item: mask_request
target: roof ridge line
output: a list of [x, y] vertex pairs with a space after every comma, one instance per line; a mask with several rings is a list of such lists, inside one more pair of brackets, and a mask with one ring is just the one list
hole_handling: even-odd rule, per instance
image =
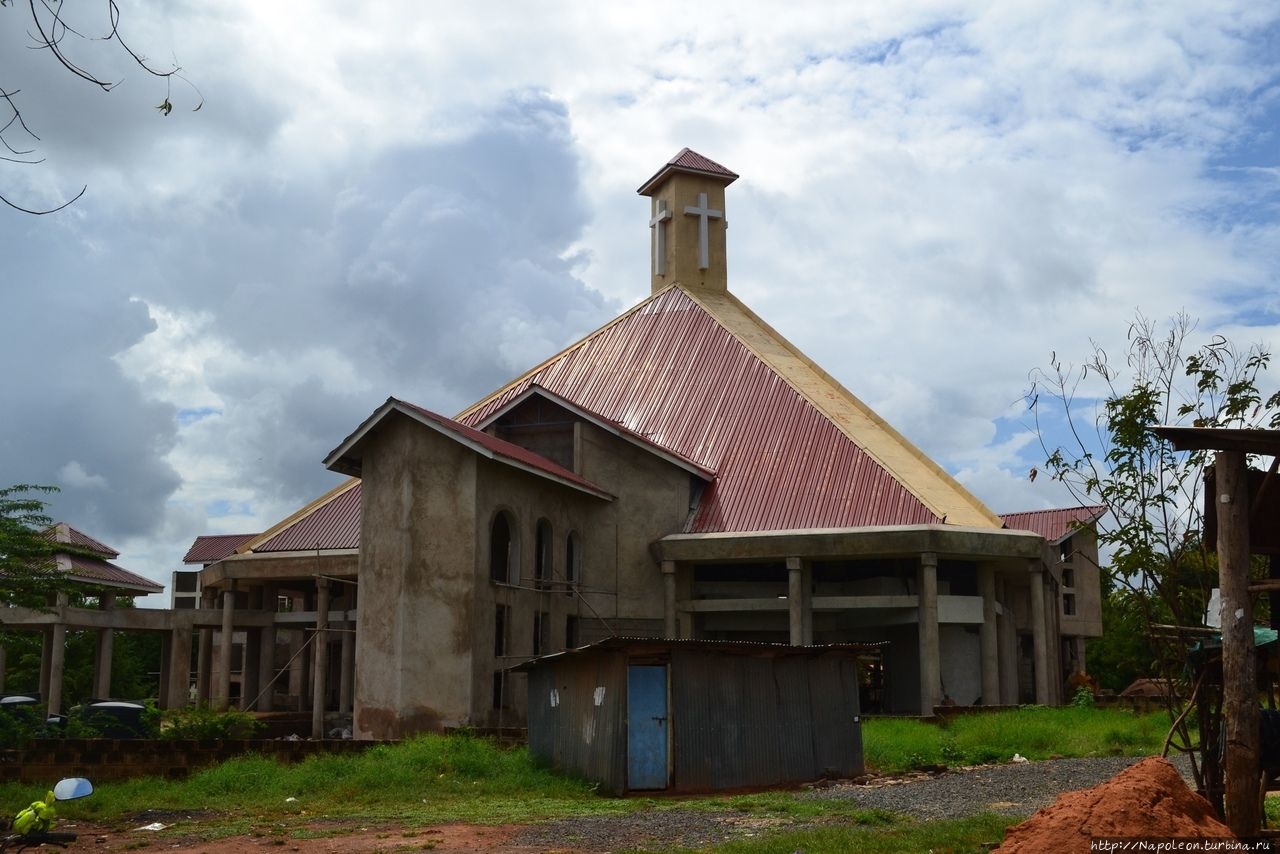
[[[726, 290], [709, 296], [725, 299], [776, 342], [840, 394], [871, 422], [901, 444], [912, 456], [934, 474], [941, 477], [962, 499], [997, 528], [1003, 527], [1003, 520], [888, 422], [730, 292]], [[910, 485], [894, 467], [885, 462], [879, 454], [857, 438], [825, 408], [755, 347], [727, 325], [703, 299], [707, 295], [676, 282], [671, 287], [678, 287], [738, 341], [764, 363], [803, 399], [826, 417], [838, 430], [852, 441], [910, 494], [942, 520], [948, 515]]]
[[237, 547], [233, 554], [244, 554], [251, 553], [255, 548], [302, 519], [308, 516], [360, 483], [360, 478], [350, 477], [347, 481], [331, 489], [261, 533]]
[[504, 383], [498, 388], [481, 399], [473, 403], [457, 414], [451, 419], [468, 426], [473, 426], [466, 422], [466, 418], [508, 392], [511, 388], [520, 384], [571, 352], [583, 346], [589, 341], [622, 322], [656, 298], [679, 286], [678, 282], [673, 282], [660, 290], [652, 293], [602, 326], [597, 327], [538, 364]]

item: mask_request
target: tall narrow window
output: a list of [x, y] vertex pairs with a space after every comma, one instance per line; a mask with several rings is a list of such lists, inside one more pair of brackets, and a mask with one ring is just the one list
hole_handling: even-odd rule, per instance
[[509, 624], [509, 606], [503, 605], [497, 605], [495, 615], [495, 633], [494, 654], [497, 659], [507, 655]]
[[580, 646], [580, 641], [579, 618], [573, 614], [566, 617], [565, 634], [565, 649], [572, 649]]
[[535, 586], [542, 587], [549, 577], [552, 564], [552, 529], [550, 523], [545, 519], [540, 519], [537, 525], [536, 532], [534, 577]]
[[490, 576], [492, 581], [513, 584], [519, 582], [519, 539], [514, 520], [510, 513], [501, 510], [493, 519], [490, 538]]
[[577, 531], [569, 532], [566, 543], [565, 562], [565, 569], [564, 573], [567, 586], [566, 595], [574, 595], [581, 579], [581, 556], [579, 536]]

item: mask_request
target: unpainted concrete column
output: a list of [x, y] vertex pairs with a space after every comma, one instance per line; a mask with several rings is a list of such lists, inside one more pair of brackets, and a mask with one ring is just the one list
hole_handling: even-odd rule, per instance
[[1047, 615], [1043, 569], [1038, 561], [1031, 564], [1030, 581], [1031, 616], [1032, 622], [1034, 655], [1035, 701], [1039, 704], [1047, 704], [1051, 702], [1049, 690], [1049, 660]]
[[918, 600], [918, 624], [921, 715], [932, 715], [940, 700], [940, 662], [937, 587], [937, 555], [933, 553], [922, 553], [917, 574]]
[[224, 711], [229, 707], [234, 631], [234, 616], [235, 596], [234, 585], [222, 593], [222, 615], [219, 657], [216, 678], [216, 685], [214, 697], [214, 705], [219, 711]]
[[789, 641], [792, 646], [799, 646], [804, 644], [803, 626], [804, 622], [802, 560], [797, 557], [787, 557], [786, 562], [788, 578]]
[[663, 576], [664, 592], [664, 637], [672, 639], [677, 637], [676, 594], [676, 565], [674, 561], [663, 560], [660, 565]]
[[261, 646], [262, 630], [258, 628], [250, 628], [245, 630], [245, 639], [241, 677], [241, 694], [239, 704], [240, 709], [245, 711], [256, 710], [256, 700], [260, 692], [260, 685], [259, 678], [260, 672]]
[[812, 597], [813, 584], [812, 577], [812, 564], [807, 561], [803, 561], [801, 571], [801, 596], [802, 618], [802, 641], [804, 645], [812, 645], [814, 636]]
[[274, 711], [275, 672], [276, 627], [272, 625], [259, 629], [259, 652], [256, 664], [258, 671], [255, 710], [261, 712]]
[[52, 645], [52, 629], [46, 628], [41, 631], [41, 653], [39, 683], [39, 691], [41, 698], [48, 698], [50, 687], [50, 669]]
[[329, 605], [330, 599], [329, 580], [325, 578], [317, 578], [316, 620], [315, 635], [313, 642], [313, 654], [314, 666], [312, 708], [312, 738], [323, 738], [325, 733], [324, 728], [324, 716], [329, 658], [328, 635]]
[[165, 708], [173, 709], [184, 708], [190, 704], [191, 658], [194, 626], [190, 624], [178, 624], [167, 634], [168, 660], [166, 687], [162, 701]]
[[65, 611], [68, 599], [66, 593], [58, 593], [57, 598], [57, 621], [53, 625], [50, 638], [49, 675], [48, 692], [46, 696], [48, 714], [61, 714], [63, 681], [64, 673], [66, 636]]
[[1018, 701], [1016, 633], [1011, 605], [1005, 581], [997, 580], [997, 599], [1003, 612], [998, 616], [997, 632], [1000, 685], [999, 702], [1004, 705], [1016, 705]]
[[978, 567], [978, 587], [983, 603], [983, 621], [979, 629], [982, 682], [982, 700], [984, 705], [1000, 705], [1000, 691], [997, 617], [995, 595], [995, 578], [994, 567], [990, 564], [983, 564]]
[[356, 639], [355, 624], [349, 620], [345, 623], [341, 638], [341, 661], [339, 691], [339, 711], [344, 714], [350, 714], [353, 709], [353, 700], [355, 645]]
[[[97, 629], [97, 641], [95, 653], [95, 675], [93, 693], [96, 698], [105, 699], [111, 697], [111, 678], [113, 651], [113, 630], [109, 628]], [[114, 611], [116, 595], [112, 593], [103, 593], [100, 599], [100, 609], [106, 611]]]

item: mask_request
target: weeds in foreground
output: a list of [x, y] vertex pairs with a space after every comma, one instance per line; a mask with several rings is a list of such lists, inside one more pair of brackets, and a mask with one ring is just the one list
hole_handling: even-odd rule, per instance
[[1137, 714], [1127, 710], [1074, 706], [1054, 708], [1033, 706], [1013, 710], [961, 716], [937, 723], [905, 718], [873, 718], [865, 721], [863, 731], [865, 761], [868, 768], [887, 773], [937, 765], [979, 764], [1010, 761], [1015, 753], [1029, 759], [1110, 755], [1143, 755], [1159, 753], [1169, 724], [1167, 713]]

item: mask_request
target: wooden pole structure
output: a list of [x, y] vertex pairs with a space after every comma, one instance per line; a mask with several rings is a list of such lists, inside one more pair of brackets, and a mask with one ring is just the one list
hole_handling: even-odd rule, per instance
[[1223, 718], [1225, 723], [1224, 802], [1226, 824], [1241, 838], [1256, 837], [1261, 826], [1258, 759], [1260, 714], [1256, 682], [1256, 652], [1253, 631], [1252, 605], [1249, 596], [1250, 533], [1249, 529], [1250, 499], [1244, 451], [1219, 451], [1215, 461], [1218, 529], [1217, 540], [1220, 580], [1223, 669]]

